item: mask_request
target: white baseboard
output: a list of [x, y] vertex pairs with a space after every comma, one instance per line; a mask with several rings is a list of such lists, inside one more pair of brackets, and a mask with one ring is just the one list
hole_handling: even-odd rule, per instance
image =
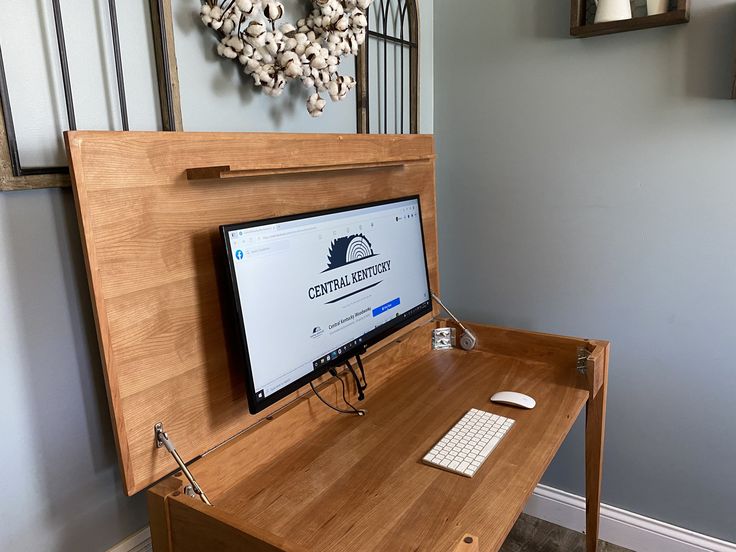
[[[601, 505], [600, 539], [639, 552], [736, 552], [736, 543], [730, 543], [607, 505]], [[525, 509], [527, 514], [579, 532], [585, 532], [585, 498], [542, 485], [534, 491]]]
[[146, 527], [117, 544], [108, 550], [107, 552], [152, 552], [152, 546], [150, 533], [150, 529]]
[[[601, 505], [600, 539], [639, 552], [736, 552], [736, 543], [730, 543], [607, 505]], [[526, 505], [525, 512], [530, 515], [578, 532], [585, 532], [585, 498], [543, 485], [539, 485]], [[149, 528], [145, 528], [111, 548], [106, 552], [152, 552]]]

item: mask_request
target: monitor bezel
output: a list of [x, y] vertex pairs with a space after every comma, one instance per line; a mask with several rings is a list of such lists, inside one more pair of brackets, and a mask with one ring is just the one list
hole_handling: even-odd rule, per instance
[[431, 283], [428, 264], [420, 194], [413, 195], [327, 209], [237, 223], [221, 225], [220, 230], [225, 249], [231, 304], [234, 308], [232, 312], [238, 329], [238, 348], [244, 369], [247, 400], [250, 414], [257, 414], [272, 405], [328, 372], [330, 369], [341, 365], [360, 352], [353, 348], [310, 372], [279, 390], [261, 399], [257, 398], [254, 382], [243, 313], [234, 265], [233, 254], [229, 239], [229, 232], [250, 228], [339, 213], [346, 213], [362, 209], [412, 200], [416, 200], [419, 213], [419, 219], [427, 289], [430, 296], [427, 305], [416, 312], [398, 321], [392, 320], [379, 327], [380, 331], [361, 343], [363, 350], [393, 334], [426, 315], [432, 312]]

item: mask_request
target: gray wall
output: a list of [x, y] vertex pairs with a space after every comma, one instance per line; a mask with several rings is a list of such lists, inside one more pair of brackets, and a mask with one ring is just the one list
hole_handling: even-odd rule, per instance
[[[69, 189], [0, 193], [0, 368], [4, 380], [0, 408], [0, 466], [4, 499], [0, 503], [0, 550], [57, 551], [104, 550], [145, 526], [147, 520], [144, 497], [126, 498], [121, 485], [101, 371], [72, 196]], [[352, 132], [355, 128], [354, 95], [341, 104], [329, 104], [324, 117], [315, 122], [307, 115], [302, 102], [285, 97], [272, 101], [242, 86], [231, 64], [215, 58], [204, 30], [193, 25], [190, 10], [198, 4], [195, 0], [173, 1], [182, 95], [184, 124], [187, 130], [278, 130], [298, 132]], [[422, 130], [432, 131], [432, 0], [421, 0]], [[150, 77], [148, 70], [126, 73], [126, 86], [145, 88]], [[55, 141], [34, 145], [28, 156], [55, 155]], [[56, 88], [56, 76], [32, 76], [29, 81], [40, 87]], [[98, 99], [99, 90], [75, 88], [78, 98]], [[30, 123], [25, 137], [39, 131]], [[34, 10], [23, 11], [26, 17], [36, 17]], [[77, 34], [70, 34], [66, 42], [74, 41]]]
[[[736, 5], [730, 0], [695, 1], [689, 25], [580, 40], [568, 39], [569, 2], [565, 0], [469, 0], [435, 3], [435, 122], [439, 160], [439, 211], [443, 289], [450, 305], [469, 319], [612, 340], [608, 423], [603, 490], [603, 502], [721, 538], [736, 541], [735, 413], [736, 373], [731, 352], [736, 336], [736, 170], [736, 102], [728, 100], [736, 40]], [[544, 478], [545, 484], [583, 494], [583, 435], [579, 424]]]

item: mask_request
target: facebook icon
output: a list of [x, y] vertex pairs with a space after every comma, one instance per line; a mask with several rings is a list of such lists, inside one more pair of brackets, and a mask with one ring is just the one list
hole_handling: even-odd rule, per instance
[[235, 255], [237, 260], [242, 260], [244, 256], [243, 251], [241, 250], [237, 250]]

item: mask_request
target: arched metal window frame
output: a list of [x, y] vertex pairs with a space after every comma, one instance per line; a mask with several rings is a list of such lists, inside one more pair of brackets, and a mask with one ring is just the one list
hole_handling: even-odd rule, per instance
[[[369, 42], [371, 38], [380, 41], [377, 50], [380, 56], [380, 44], [384, 44], [384, 61], [386, 57], [386, 42], [401, 44], [409, 49], [409, 119], [409, 133], [416, 134], [418, 130], [419, 96], [418, 90], [419, 78], [419, 18], [417, 0], [396, 0], [402, 8], [399, 37], [391, 35], [386, 32], [389, 11], [392, 0], [375, 0], [369, 9], [376, 9], [383, 10], [383, 30], [368, 30], [365, 43], [360, 47], [356, 62], [357, 88], [356, 98], [357, 110], [357, 133], [370, 133], [370, 100], [369, 91], [370, 87], [369, 64]], [[409, 37], [404, 37], [404, 17], [408, 17]], [[384, 102], [387, 97], [388, 80], [383, 78]], [[404, 83], [402, 78], [402, 97]], [[402, 49], [402, 66], [404, 53]], [[384, 129], [388, 126], [384, 123]]]

